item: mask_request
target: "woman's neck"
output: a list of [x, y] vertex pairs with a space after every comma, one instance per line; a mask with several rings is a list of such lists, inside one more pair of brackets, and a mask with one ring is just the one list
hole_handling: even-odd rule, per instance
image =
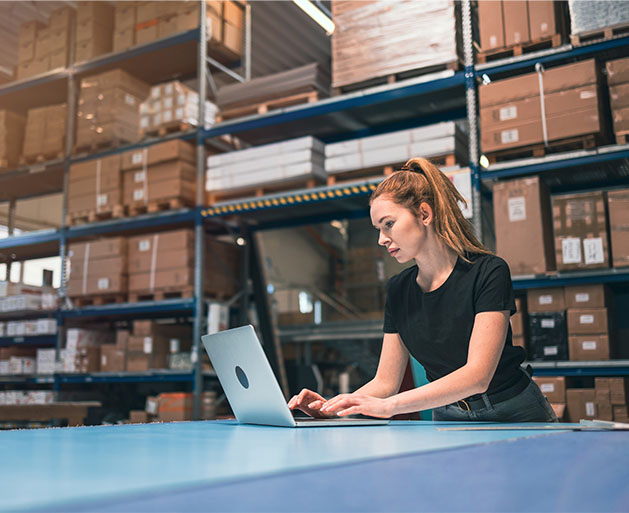
[[424, 252], [416, 257], [415, 260], [418, 266], [417, 283], [424, 292], [429, 292], [437, 289], [446, 281], [452, 272], [457, 262], [457, 253], [441, 242], [434, 241], [436, 244], [429, 244]]

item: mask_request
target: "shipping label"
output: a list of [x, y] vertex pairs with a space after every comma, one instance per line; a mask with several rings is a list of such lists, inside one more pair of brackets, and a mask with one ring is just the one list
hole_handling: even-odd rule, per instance
[[543, 295], [539, 296], [539, 305], [549, 305], [553, 303], [553, 299], [552, 295], [548, 294], [549, 295]]
[[145, 239], [140, 241], [139, 242], [138, 247], [139, 251], [143, 252], [151, 250], [150, 249], [150, 241], [149, 239]]
[[152, 337], [148, 336], [149, 337], [144, 337], [143, 345], [143, 349], [144, 353], [149, 354], [153, 353], [152, 352]]
[[499, 113], [499, 117], [500, 121], [504, 121], [513, 119], [517, 118], [517, 106], [513, 105], [505, 107], [504, 107], [500, 109]]
[[99, 290], [105, 290], [109, 288], [110, 280], [107, 278], [100, 278], [97, 283], [97, 286]]
[[544, 355], [547, 356], [553, 356], [558, 354], [558, 346], [547, 346], [549, 347], [544, 347]]
[[504, 144], [514, 143], [519, 141], [519, 133], [518, 129], [511, 129], [509, 130], [505, 130], [501, 132], [501, 143]]
[[598, 237], [599, 238], [588, 238], [583, 240], [583, 244], [585, 257], [585, 264], [587, 265], [591, 264], [604, 263], [605, 257], [603, 247], [603, 243], [602, 238]]
[[133, 191], [133, 199], [136, 200], [140, 200], [144, 199], [144, 190], [142, 189], [137, 189]]
[[583, 302], [587, 302], [590, 300], [589, 293], [577, 293], [575, 296], [575, 301], [579, 303]]
[[509, 198], [508, 203], [508, 213], [510, 222], [514, 222], [526, 220], [526, 204], [524, 196]]
[[553, 383], [544, 383], [546, 384], [541, 384], [540, 388], [543, 394], [544, 393], [554, 393], [555, 389], [555, 387]]
[[581, 243], [579, 238], [571, 237], [567, 237], [562, 239], [562, 256], [564, 264], [576, 264], [581, 263], [582, 259], [581, 252]]
[[131, 159], [133, 165], [143, 163], [143, 152], [137, 152], [133, 154]]
[[588, 314], [584, 315], [581, 315], [579, 318], [579, 323], [582, 324], [593, 324], [594, 322], [594, 315]]
[[551, 329], [555, 328], [555, 320], [551, 318], [552, 319], [542, 319], [541, 322], [541, 327], [547, 329]]
[[585, 350], [596, 350], [597, 348], [597, 342], [595, 341], [583, 341], [582, 344], [582, 349]]
[[595, 415], [595, 406], [594, 402], [586, 402], [585, 405], [586, 416], [594, 417]]

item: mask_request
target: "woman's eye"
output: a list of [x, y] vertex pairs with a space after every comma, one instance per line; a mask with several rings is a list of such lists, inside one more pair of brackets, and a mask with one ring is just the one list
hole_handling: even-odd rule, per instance
[[393, 225], [393, 221], [389, 221], [385, 223], [385, 227], [390, 229]]

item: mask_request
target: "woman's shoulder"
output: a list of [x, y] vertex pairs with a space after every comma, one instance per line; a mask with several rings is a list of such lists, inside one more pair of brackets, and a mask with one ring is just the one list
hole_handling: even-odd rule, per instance
[[388, 281], [387, 288], [391, 289], [391, 288], [395, 289], [402, 286], [410, 281], [415, 279], [417, 270], [417, 265], [412, 265], [392, 277]]
[[508, 264], [503, 258], [491, 253], [483, 254], [485, 253], [476, 253], [474, 254], [467, 254], [466, 256], [470, 261], [472, 266], [476, 268], [479, 272], [487, 273], [497, 269], [506, 270], [510, 275], [510, 270]]

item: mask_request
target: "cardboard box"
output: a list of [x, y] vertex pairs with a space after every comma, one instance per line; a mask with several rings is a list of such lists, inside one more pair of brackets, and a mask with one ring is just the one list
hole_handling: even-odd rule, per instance
[[569, 335], [580, 335], [605, 334], [609, 334], [609, 321], [607, 308], [592, 308], [588, 309], [568, 309], [567, 313], [568, 331]]
[[137, 4], [137, 9], [136, 18], [137, 24], [141, 24], [150, 21], [159, 17], [159, 2], [154, 2], [148, 1]]
[[600, 400], [597, 395], [595, 402], [597, 420], [601, 420], [612, 421], [613, 419], [613, 408], [609, 400]]
[[194, 164], [196, 159], [195, 149], [193, 145], [184, 141], [178, 140], [173, 140], [150, 146], [144, 150], [133, 150], [122, 154], [121, 166], [122, 170], [142, 169], [143, 167], [176, 160], [182, 160]]
[[27, 63], [35, 59], [35, 41], [27, 41], [22, 44], [18, 46], [18, 64]]
[[554, 288], [534, 289], [527, 290], [527, 301], [528, 311], [533, 313], [548, 312], [558, 312], [566, 309], [563, 287], [558, 287]]
[[228, 0], [223, 3], [223, 17], [226, 24], [229, 24], [241, 30], [243, 29], [244, 23], [244, 8], [238, 5], [234, 1]]
[[128, 49], [135, 45], [135, 29], [133, 27], [120, 30], [116, 30], [113, 37], [113, 52], [119, 52]]
[[621, 189], [623, 190], [609, 191], [607, 194], [607, 199], [609, 211], [610, 234], [613, 266], [618, 267], [629, 266], [629, 189]]
[[52, 52], [50, 56], [50, 63], [49, 65], [51, 70], [60, 68], [64, 68], [68, 66], [69, 62], [69, 58], [68, 49], [60, 49]]
[[77, 43], [92, 40], [96, 40], [100, 46], [108, 46], [110, 52], [113, 33], [112, 27], [99, 24], [98, 20], [89, 18], [76, 23], [76, 39]]
[[142, 352], [133, 352], [129, 351], [127, 354], [127, 372], [145, 372], [154, 369], [156, 370], [168, 368], [168, 353], [157, 353], [149, 354]]
[[226, 22], [223, 26], [223, 39], [222, 41], [224, 46], [238, 55], [242, 54], [243, 37], [243, 33], [241, 28], [236, 27]]
[[512, 337], [521, 337], [524, 335], [523, 322], [523, 314], [519, 313], [515, 313], [515, 314], [511, 316], [510, 320], [512, 332]]
[[629, 83], [629, 58], [623, 58], [606, 62], [607, 78], [607, 83], [611, 86], [622, 84]]
[[552, 313], [529, 313], [529, 337], [527, 343], [527, 355], [530, 360], [568, 360], [568, 345], [565, 312], [558, 312]]
[[112, 43], [111, 38], [108, 40], [91, 39], [77, 42], [75, 49], [75, 62], [81, 62], [90, 60], [100, 55], [111, 52], [112, 48]]
[[596, 410], [595, 389], [569, 389], [566, 391], [567, 401], [567, 409], [568, 421], [576, 423], [583, 419], [592, 420], [596, 418]]
[[137, 424], [148, 423], [149, 421], [147, 412], [143, 410], [130, 410], [129, 415], [129, 422], [133, 424]]
[[629, 397], [629, 379], [622, 377], [616, 377], [612, 378], [607, 378], [607, 385], [609, 388], [610, 400], [612, 405], [627, 405]]
[[561, 404], [551, 403], [551, 406], [557, 417], [558, 421], [562, 422], [564, 419], [565, 414], [566, 406], [565, 404]]
[[618, 406], [612, 405], [612, 410], [613, 420], [617, 422], [621, 422], [625, 423], [629, 422], [628, 406]]
[[536, 41], [547, 38], [558, 33], [555, 14], [555, 2], [551, 0], [536, 0], [527, 2], [528, 8], [530, 35], [531, 41]]
[[506, 260], [513, 275], [540, 274], [555, 269], [555, 264], [552, 237], [550, 198], [547, 188], [537, 175], [530, 178], [497, 182], [493, 188], [493, 201], [497, 254]]
[[70, 7], [64, 7], [57, 9], [52, 12], [49, 21], [49, 25], [50, 29], [55, 30], [64, 30], [69, 33], [75, 18], [76, 10]]
[[566, 308], [604, 308], [611, 305], [611, 295], [610, 290], [605, 284], [587, 284], [583, 285], [566, 286], [564, 289]]
[[163, 422], [192, 420], [193, 410], [193, 395], [190, 393], [163, 393], [159, 395], [159, 405], [158, 414], [159, 420]]
[[569, 336], [569, 352], [570, 360], [577, 361], [588, 361], [609, 360], [611, 356], [610, 343], [608, 335], [581, 335], [577, 336]]
[[629, 107], [629, 82], [609, 87], [610, 98], [610, 102], [612, 111], [623, 109]]
[[566, 403], [566, 390], [565, 377], [539, 377], [535, 376], [533, 379], [550, 403]]
[[[526, 344], [525, 339], [523, 336], [519, 335], [513, 335], [512, 338], [512, 345], [515, 347], [521, 347], [526, 350]], [[310, 324], [314, 322], [313, 320], [310, 320]]]
[[81, 23], [88, 20], [94, 20], [102, 26], [108, 27], [111, 31], [113, 27], [114, 19], [114, 9], [110, 2], [102, 1], [91, 1], [87, 2], [77, 2], [77, 23]]
[[19, 29], [18, 40], [18, 46], [28, 42], [35, 42], [38, 32], [45, 29], [46, 25], [39, 21], [33, 20], [21, 24]]
[[517, 44], [524, 43], [530, 41], [528, 10], [526, 0], [509, 0], [502, 3], [503, 10], [505, 41], [507, 47]]
[[71, 243], [69, 246], [68, 256], [72, 259], [76, 259], [82, 263], [87, 251], [89, 251], [89, 255], [88, 259], [96, 259], [126, 256], [127, 248], [127, 240], [124, 236], [99, 239], [94, 241]]
[[153, 20], [136, 26], [136, 32], [135, 37], [137, 45], [148, 43], [158, 39], [158, 18]]
[[191, 339], [192, 335], [191, 326], [188, 324], [164, 324], [149, 320], [137, 320], [133, 322], [133, 332], [135, 336], [140, 336], [144, 337], [148, 336], [153, 337], [161, 337], [167, 339], [173, 338], [184, 339]]
[[35, 40], [35, 59], [39, 59], [47, 56], [50, 54], [51, 46], [51, 32], [49, 28], [45, 28], [38, 31], [37, 36]]
[[135, 30], [135, 26], [137, 22], [137, 8], [135, 2], [117, 2], [115, 6], [114, 15], [114, 30], [117, 32], [125, 31], [127, 29]]
[[610, 256], [607, 223], [607, 201], [605, 191], [557, 196], [553, 196], [553, 216], [557, 270], [565, 270], [606, 268], [610, 267]]
[[9, 167], [17, 166], [23, 145], [24, 136], [24, 132], [26, 124], [26, 118], [23, 116], [8, 110], [0, 110], [0, 159], [4, 160]]
[[168, 18], [160, 18], [158, 25], [158, 38], [164, 38], [169, 36], [178, 32], [178, 26], [177, 15], [173, 15]]

